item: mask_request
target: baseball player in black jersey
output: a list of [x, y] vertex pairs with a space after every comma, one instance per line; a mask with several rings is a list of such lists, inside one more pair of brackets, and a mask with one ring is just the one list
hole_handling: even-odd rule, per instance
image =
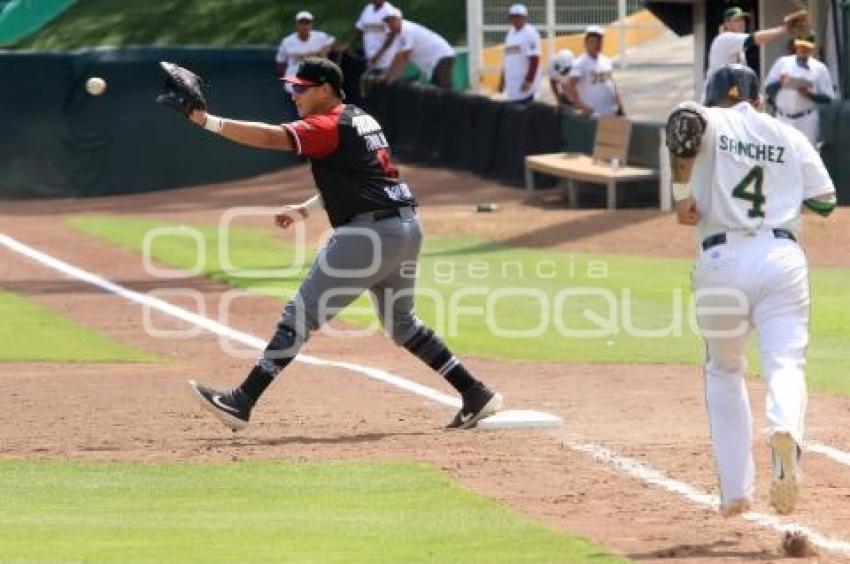
[[194, 123], [238, 143], [260, 148], [290, 151], [309, 157], [319, 194], [301, 204], [283, 208], [274, 219], [281, 229], [290, 226], [299, 215], [304, 219], [323, 206], [335, 231], [320, 252], [293, 299], [285, 305], [274, 335], [244, 381], [235, 389], [219, 391], [193, 381], [189, 382], [201, 405], [234, 431], [245, 428], [256, 401], [280, 371], [290, 363], [311, 334], [366, 291], [370, 292], [385, 330], [397, 344], [404, 347], [444, 377], [462, 396], [462, 406], [447, 428], [469, 428], [501, 407], [502, 397], [474, 377], [430, 328], [424, 325], [414, 312], [415, 269], [423, 236], [415, 210], [416, 201], [391, 160], [387, 141], [377, 120], [356, 106], [343, 104], [342, 73], [336, 65], [324, 59], [305, 58], [295, 77], [283, 78], [293, 86], [293, 97], [302, 120], [279, 125], [223, 119], [196, 108], [187, 116]]

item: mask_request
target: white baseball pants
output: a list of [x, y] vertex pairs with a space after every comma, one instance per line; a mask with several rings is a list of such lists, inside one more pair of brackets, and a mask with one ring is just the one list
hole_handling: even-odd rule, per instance
[[706, 343], [707, 357], [705, 366], [706, 394], [711, 434], [719, 476], [722, 504], [743, 498], [752, 499], [755, 473], [752, 451], [752, 419], [745, 379], [747, 341], [753, 328], [757, 331], [760, 356], [767, 388], [766, 413], [769, 433], [788, 431], [802, 445], [807, 394], [803, 369], [807, 344], [810, 299], [807, 262], [802, 249], [792, 240], [776, 238], [770, 229], [752, 234], [727, 232], [727, 242], [702, 251], [695, 265], [693, 276], [696, 304], [697, 321]]

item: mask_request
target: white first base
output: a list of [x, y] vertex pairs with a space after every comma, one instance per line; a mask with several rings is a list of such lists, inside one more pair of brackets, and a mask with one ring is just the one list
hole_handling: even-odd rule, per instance
[[541, 428], [551, 428], [563, 426], [564, 422], [562, 418], [556, 415], [544, 412], [532, 410], [506, 410], [498, 412], [493, 415], [479, 421], [476, 427], [480, 429], [489, 430], [514, 429]]

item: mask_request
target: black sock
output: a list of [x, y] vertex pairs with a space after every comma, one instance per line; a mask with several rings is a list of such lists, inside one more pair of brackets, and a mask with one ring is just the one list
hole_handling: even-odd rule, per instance
[[478, 382], [475, 378], [449, 350], [445, 343], [430, 329], [422, 326], [413, 337], [406, 342], [403, 346], [433, 369], [443, 376], [461, 395]]
[[238, 389], [248, 396], [254, 404], [268, 387], [279, 372], [291, 362], [294, 358], [285, 358], [281, 359], [277, 359], [272, 363], [262, 359], [257, 362]]
[[459, 392], [462, 394], [478, 382], [471, 373], [470, 374], [463, 364], [458, 361], [457, 365], [446, 373], [444, 374], [444, 378]]
[[251, 399], [254, 404], [271, 383], [276, 375], [276, 372], [271, 372], [265, 369], [258, 363], [252, 369], [244, 381], [238, 389]]
[[297, 353], [293, 346], [296, 338], [295, 331], [285, 325], [279, 324], [275, 333], [264, 351], [263, 355], [257, 362], [238, 389], [251, 399], [254, 404], [268, 387], [278, 373], [286, 367], [294, 358]]

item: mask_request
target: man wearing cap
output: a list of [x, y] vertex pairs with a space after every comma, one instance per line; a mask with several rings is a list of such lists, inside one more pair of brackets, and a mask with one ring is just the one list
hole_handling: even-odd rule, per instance
[[414, 63], [433, 85], [451, 90], [452, 84], [452, 74], [455, 57], [454, 50], [444, 38], [426, 27], [411, 21], [403, 19], [402, 12], [398, 9], [393, 7], [387, 13], [385, 20], [390, 33], [396, 35], [395, 55], [386, 76], [387, 82], [392, 82], [398, 79], [401, 75], [409, 61]]
[[823, 63], [811, 56], [817, 44], [815, 34], [809, 34], [809, 37], [793, 39], [794, 54], [779, 58], [772, 67], [766, 81], [765, 91], [776, 110], [775, 118], [791, 125], [800, 131], [816, 146], [819, 138], [819, 119], [818, 104], [829, 104], [834, 99], [835, 93], [829, 70]]
[[551, 59], [548, 69], [549, 84], [558, 109], [569, 109], [574, 108], [566, 92], [566, 85], [569, 79], [569, 74], [572, 68], [574, 61], [573, 53], [568, 49], [562, 49]]
[[[195, 108], [188, 117], [192, 122], [231, 141], [258, 148], [293, 152], [309, 158], [318, 193], [301, 204], [281, 208], [275, 216], [276, 226], [286, 228], [324, 209], [334, 230], [320, 251], [292, 300], [286, 304], [270, 341], [241, 385], [222, 392], [192, 380], [188, 384], [203, 408], [234, 431], [247, 427], [255, 403], [281, 371], [291, 363], [309, 337], [363, 293], [370, 293], [381, 323], [396, 344], [408, 350], [444, 378], [461, 396], [461, 407], [447, 427], [458, 430], [474, 427], [479, 420], [499, 410], [503, 398], [476, 379], [440, 338], [417, 317], [414, 308], [414, 292], [422, 232], [416, 210], [416, 200], [391, 159], [388, 142], [379, 122], [357, 106], [343, 104], [342, 71], [328, 59], [304, 58], [295, 76], [283, 78], [293, 86], [293, 95], [301, 120], [280, 125], [224, 119]], [[338, 402], [337, 409], [345, 410], [330, 390], [316, 391], [322, 397]]]
[[[335, 41], [333, 37], [324, 32], [313, 29], [313, 15], [307, 11], [299, 11], [295, 17], [295, 32], [283, 38], [279, 46], [276, 56], [276, 71], [278, 77], [292, 77], [296, 75], [301, 61], [305, 58], [316, 56], [325, 57], [332, 47]], [[297, 110], [291, 96], [292, 88], [290, 84], [284, 83], [285, 118], [289, 121], [297, 119]]]
[[539, 69], [540, 55], [540, 36], [535, 27], [527, 22], [528, 12], [524, 4], [514, 4], [509, 9], [509, 16], [511, 27], [506, 36], [504, 48], [504, 61], [498, 90], [505, 93], [505, 99], [512, 102], [525, 104], [531, 102], [534, 98], [538, 88], [540, 77]]
[[367, 62], [368, 69], [379, 74], [385, 72], [389, 67], [393, 59], [395, 52], [393, 47], [395, 35], [390, 33], [384, 21], [387, 13], [395, 7], [384, 0], [372, 0], [364, 8], [355, 24], [356, 34], [362, 36], [364, 52]]
[[584, 40], [585, 52], [574, 63], [570, 72], [566, 87], [567, 94], [574, 106], [576, 112], [585, 115], [601, 116], [606, 115], [625, 115], [619, 91], [613, 77], [613, 65], [611, 60], [601, 52], [604, 39], [604, 30], [598, 26], [590, 26], [585, 29]]
[[762, 30], [747, 33], [747, 26], [750, 15], [739, 7], [731, 7], [724, 11], [724, 20], [719, 33], [712, 42], [709, 52], [708, 69], [706, 73], [706, 78], [716, 70], [728, 64], [747, 64], [746, 57], [746, 51], [755, 46], [761, 46], [786, 36], [787, 31], [784, 25]]

